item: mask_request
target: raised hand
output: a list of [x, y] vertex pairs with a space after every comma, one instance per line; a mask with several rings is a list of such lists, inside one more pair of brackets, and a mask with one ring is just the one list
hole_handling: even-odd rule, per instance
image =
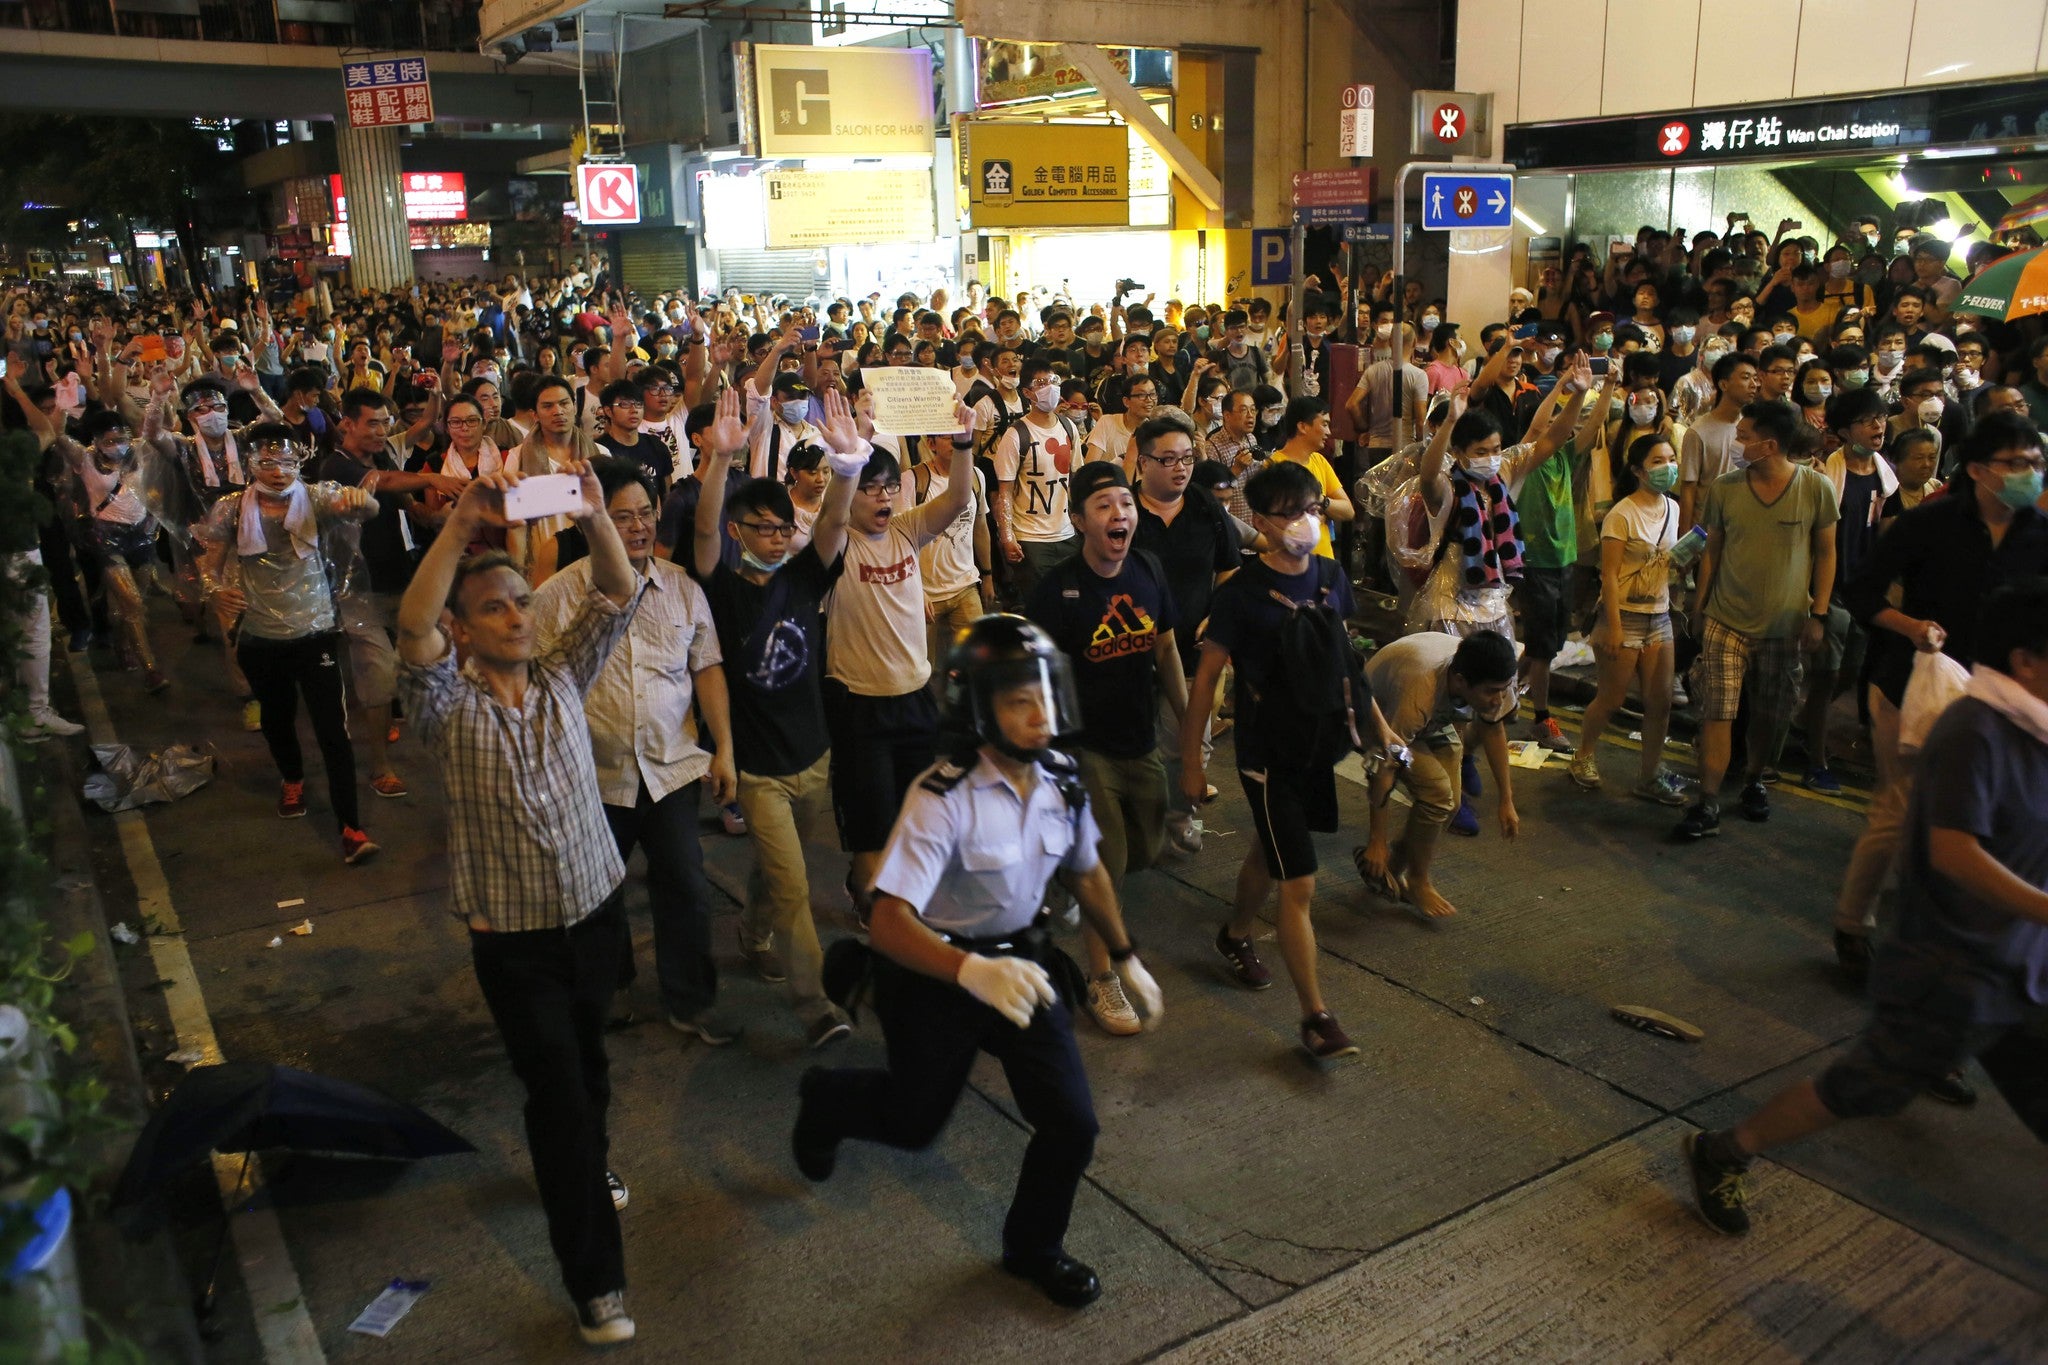
[[715, 420], [709, 430], [714, 454], [729, 455], [744, 448], [747, 442], [746, 425], [742, 419], [740, 394], [737, 390], [728, 389], [717, 399]]

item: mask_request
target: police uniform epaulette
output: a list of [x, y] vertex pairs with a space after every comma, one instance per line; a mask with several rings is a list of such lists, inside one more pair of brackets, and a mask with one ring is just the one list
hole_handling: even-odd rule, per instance
[[971, 773], [980, 760], [976, 752], [967, 756], [964, 761], [956, 758], [942, 759], [926, 772], [920, 783], [923, 789], [941, 796], [947, 795]]

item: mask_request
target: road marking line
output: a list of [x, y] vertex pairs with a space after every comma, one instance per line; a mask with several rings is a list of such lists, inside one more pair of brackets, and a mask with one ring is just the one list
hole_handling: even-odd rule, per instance
[[[274, 1208], [267, 1205], [236, 1211], [263, 1186], [260, 1156], [250, 1163], [251, 1182], [243, 1187], [241, 1157], [215, 1153], [213, 1163], [264, 1358], [271, 1365], [325, 1365], [326, 1360]], [[146, 928], [156, 921], [146, 940], [158, 978], [169, 983], [163, 992], [179, 1048], [199, 1051], [202, 1065], [224, 1061], [165, 876], [141, 810], [113, 813], [123, 856], [136, 889], [138, 913]], [[119, 742], [95, 675], [84, 655], [65, 655], [79, 697], [90, 741], [97, 745]]]

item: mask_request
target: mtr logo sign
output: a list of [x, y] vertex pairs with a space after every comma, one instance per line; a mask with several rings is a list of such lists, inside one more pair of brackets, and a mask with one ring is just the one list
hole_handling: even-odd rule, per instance
[[637, 165], [616, 163], [586, 164], [577, 167], [579, 219], [585, 225], [633, 225], [641, 222], [641, 214]]

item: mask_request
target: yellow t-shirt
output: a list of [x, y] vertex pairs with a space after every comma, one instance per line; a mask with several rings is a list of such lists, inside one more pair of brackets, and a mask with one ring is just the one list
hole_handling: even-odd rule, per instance
[[[1344, 498], [1348, 496], [1333, 468], [1321, 453], [1311, 451], [1305, 461], [1296, 461], [1283, 451], [1269, 456], [1269, 462], [1300, 462], [1316, 476], [1325, 497]], [[1325, 519], [1316, 551], [1322, 557], [1335, 558], [1329, 520]]]

